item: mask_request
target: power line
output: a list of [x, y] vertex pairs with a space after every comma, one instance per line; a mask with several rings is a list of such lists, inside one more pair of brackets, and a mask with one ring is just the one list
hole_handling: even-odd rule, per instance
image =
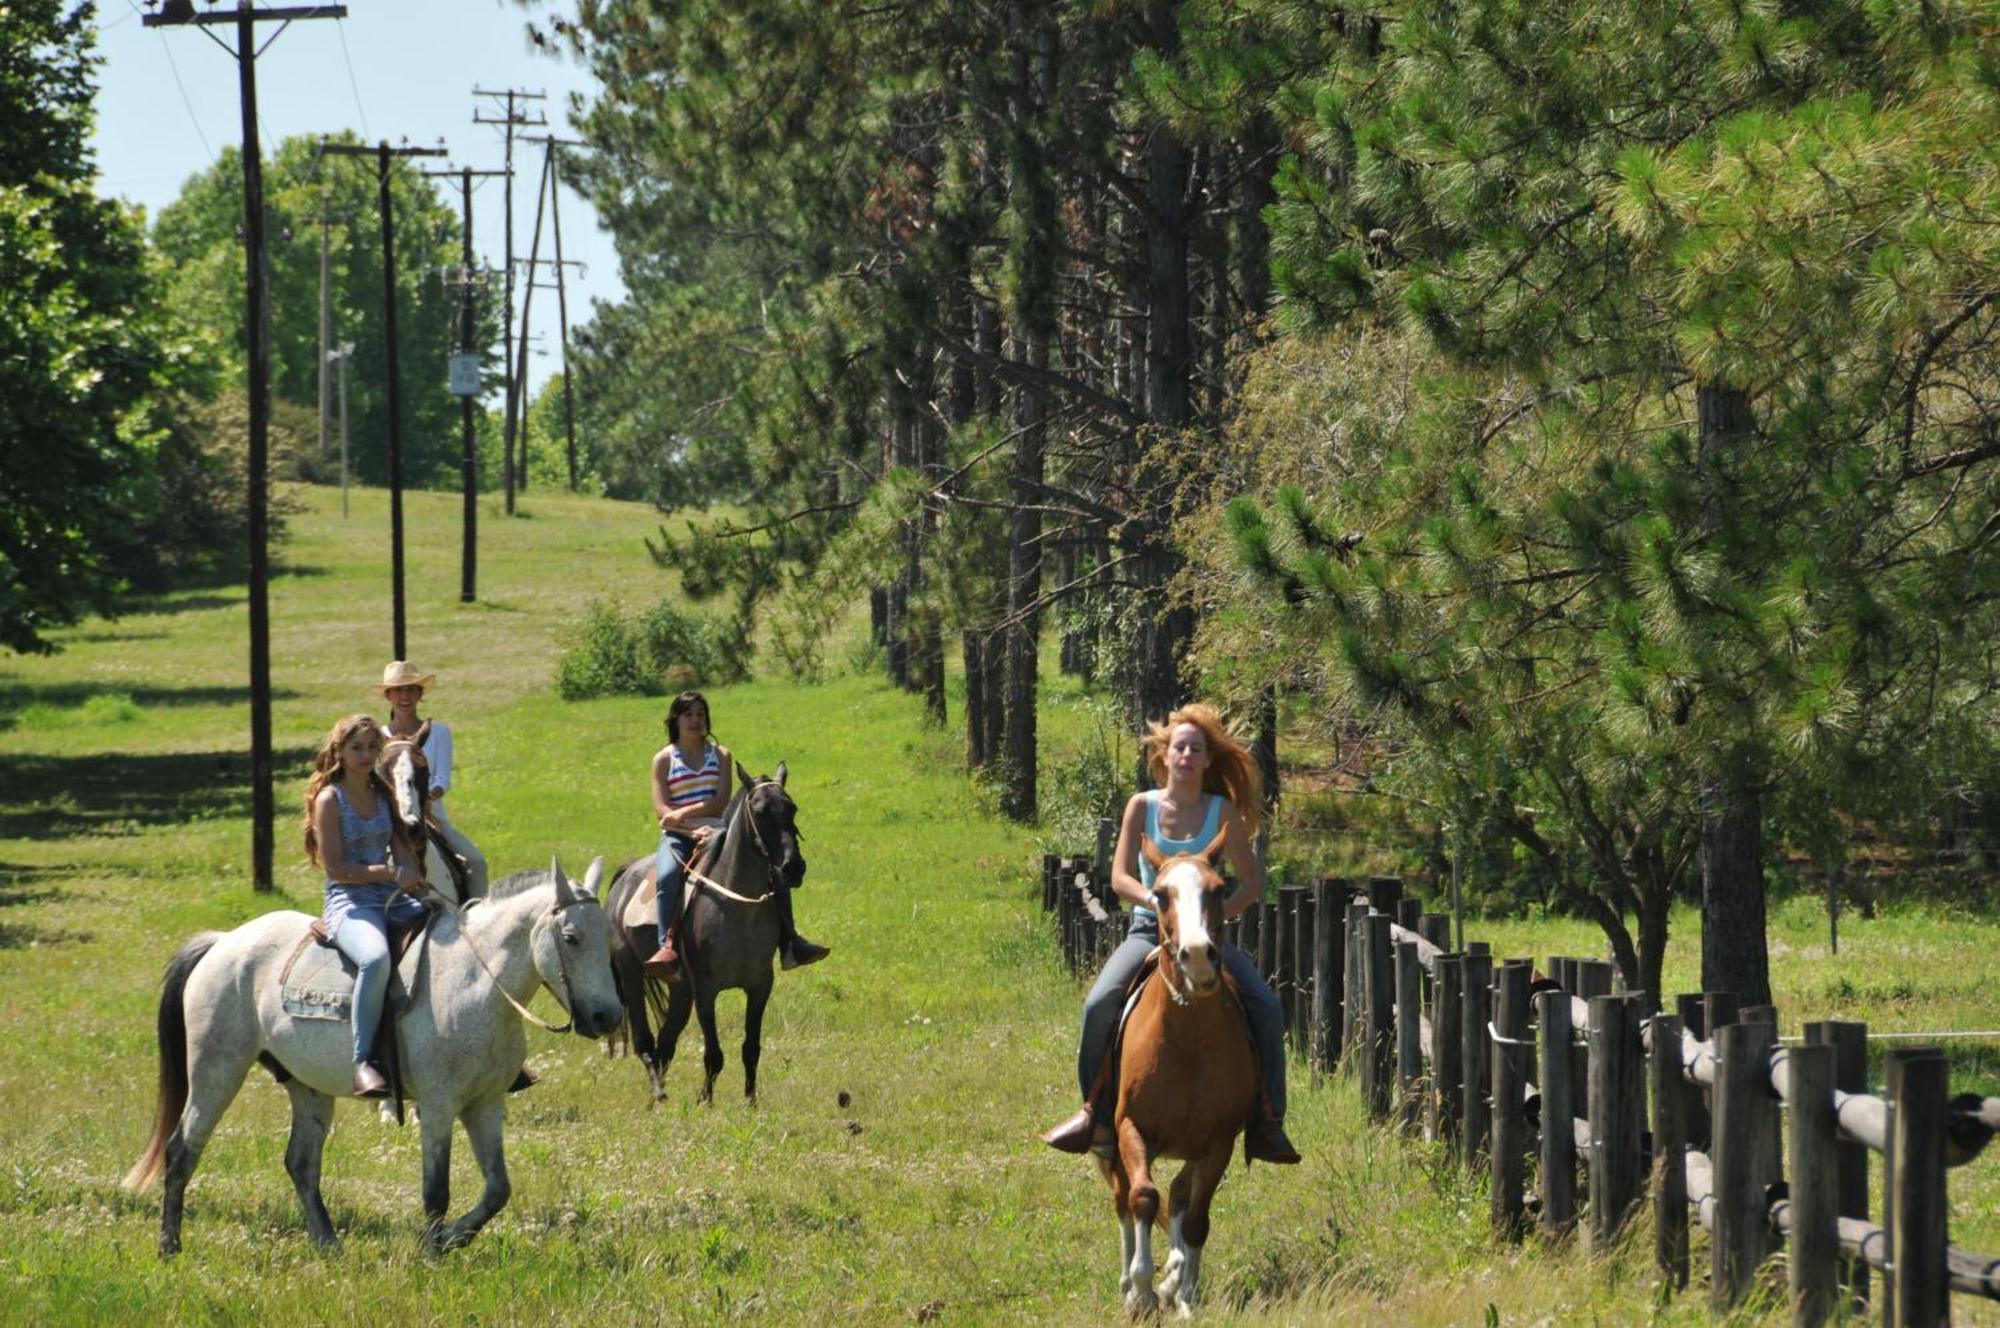
[[343, 29], [340, 33], [340, 42], [348, 79], [355, 101], [358, 116], [364, 138], [373, 137], [368, 127], [365, 111]]

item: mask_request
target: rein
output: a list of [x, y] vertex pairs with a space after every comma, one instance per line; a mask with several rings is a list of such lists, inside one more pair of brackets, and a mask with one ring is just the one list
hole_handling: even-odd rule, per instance
[[749, 897], [729, 889], [705, 874], [694, 870], [691, 863], [685, 869], [688, 877], [692, 882], [734, 902], [749, 905], [758, 905], [769, 901], [783, 887], [782, 883], [768, 878], [775, 875], [777, 865], [766, 844], [748, 795], [754, 785], [745, 790], [743, 801], [737, 814], [737, 819], [748, 822], [751, 841], [766, 863], [768, 892], [765, 896]]
[[1178, 965], [1168, 954], [1166, 945], [1155, 946], [1158, 957], [1156, 972], [1170, 999], [1177, 1005], [1185, 1007], [1191, 1003], [1191, 996], [1185, 989], [1184, 984], [1177, 986], [1172, 975], [1177, 971]]
[[[547, 1031], [562, 1033], [571, 1031], [575, 1025], [568, 965], [559, 943], [557, 957], [564, 988], [560, 1002], [571, 1018], [561, 1026], [552, 1025], [536, 1015], [507, 990], [474, 942], [465, 922], [463, 910], [440, 894], [435, 894], [436, 903], [459, 920], [462, 938], [477, 962], [509, 1005], [526, 1020]], [[549, 912], [555, 915], [587, 901], [580, 895], [553, 905]]]

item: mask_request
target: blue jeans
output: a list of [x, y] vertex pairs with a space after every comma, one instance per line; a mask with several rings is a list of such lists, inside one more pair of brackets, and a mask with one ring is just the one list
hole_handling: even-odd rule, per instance
[[[391, 925], [400, 930], [421, 922], [427, 910], [412, 896], [396, 892], [382, 899], [359, 897], [358, 891], [349, 894], [338, 911], [342, 914], [332, 936], [333, 945], [357, 967], [352, 1003], [353, 1055], [357, 1063], [370, 1058], [391, 971], [388, 935]], [[382, 887], [372, 887], [379, 894]]]
[[690, 836], [672, 831], [664, 831], [656, 853], [656, 903], [658, 918], [658, 944], [664, 945], [681, 910], [687, 866], [695, 853], [695, 840]]
[[[1087, 1103], [1099, 1069], [1115, 1035], [1127, 988], [1149, 952], [1159, 944], [1158, 923], [1153, 915], [1135, 913], [1128, 935], [1108, 959], [1086, 999], [1077, 1065], [1080, 1092]], [[1282, 1013], [1275, 995], [1261, 977], [1250, 957], [1236, 947], [1221, 945], [1223, 963], [1233, 979], [1248, 1018], [1265, 1090], [1274, 1114], [1281, 1121], [1286, 1112], [1285, 1061]]]

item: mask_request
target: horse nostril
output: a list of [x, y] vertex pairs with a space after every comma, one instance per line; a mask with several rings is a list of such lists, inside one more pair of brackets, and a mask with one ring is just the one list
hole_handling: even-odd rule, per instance
[[1219, 958], [1217, 947], [1211, 943], [1207, 948], [1207, 958], [1211, 965], [1217, 963]]

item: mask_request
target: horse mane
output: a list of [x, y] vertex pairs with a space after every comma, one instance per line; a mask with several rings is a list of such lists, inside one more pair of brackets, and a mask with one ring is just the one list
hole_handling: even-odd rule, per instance
[[[489, 883], [488, 892], [484, 898], [497, 900], [519, 894], [548, 883], [550, 879], [550, 868], [531, 868], [512, 873], [498, 880]], [[476, 898], [462, 905], [461, 909], [468, 909], [481, 901]]]

